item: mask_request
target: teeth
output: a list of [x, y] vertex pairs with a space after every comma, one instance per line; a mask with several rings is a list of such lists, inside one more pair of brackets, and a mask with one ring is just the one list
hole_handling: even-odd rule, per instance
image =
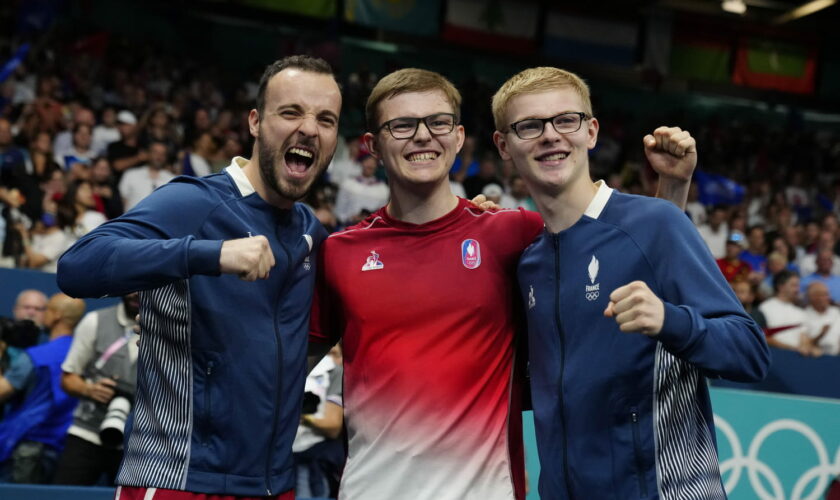
[[313, 154], [309, 151], [300, 148], [294, 147], [289, 150], [289, 152], [307, 158], [312, 158]]
[[432, 152], [424, 152], [422, 153], [415, 153], [408, 156], [408, 161], [416, 161], [431, 160], [436, 158], [437, 154]]
[[557, 153], [542, 158], [543, 161], [554, 161], [562, 159], [565, 159], [568, 155], [568, 153]]

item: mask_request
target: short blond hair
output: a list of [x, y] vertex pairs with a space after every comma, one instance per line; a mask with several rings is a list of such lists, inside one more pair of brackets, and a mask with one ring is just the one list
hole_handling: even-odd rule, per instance
[[575, 74], [558, 68], [550, 67], [536, 67], [521, 71], [506, 81], [494, 95], [492, 101], [492, 110], [496, 129], [501, 132], [506, 131], [508, 124], [505, 120], [505, 114], [507, 106], [511, 99], [522, 94], [543, 92], [565, 87], [569, 87], [578, 94], [581, 99], [584, 108], [583, 110], [589, 118], [593, 116], [589, 87], [582, 79]]
[[442, 92], [451, 106], [458, 122], [460, 116], [461, 95], [452, 83], [441, 74], [426, 70], [414, 68], [406, 68], [391, 73], [379, 80], [368, 98], [365, 109], [366, 124], [368, 131], [373, 132], [380, 126], [378, 105], [384, 100], [403, 93], [433, 91], [438, 90]]

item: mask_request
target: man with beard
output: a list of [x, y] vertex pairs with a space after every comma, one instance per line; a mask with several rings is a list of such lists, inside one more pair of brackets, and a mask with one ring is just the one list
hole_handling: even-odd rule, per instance
[[140, 290], [143, 338], [140, 347], [133, 421], [128, 426], [124, 457], [117, 479], [118, 499], [163, 498], [194, 498], [204, 494], [292, 499], [295, 482], [292, 451], [304, 386], [308, 326], [317, 251], [326, 233], [311, 211], [297, 202], [329, 163], [335, 151], [341, 94], [328, 63], [306, 56], [291, 56], [271, 64], [261, 78], [256, 107], [249, 114], [250, 132], [256, 139], [250, 161], [236, 156], [222, 173], [201, 178], [179, 177], [154, 192], [126, 214], [94, 230], [66, 252], [59, 264], [59, 286], [74, 296], [120, 295]]

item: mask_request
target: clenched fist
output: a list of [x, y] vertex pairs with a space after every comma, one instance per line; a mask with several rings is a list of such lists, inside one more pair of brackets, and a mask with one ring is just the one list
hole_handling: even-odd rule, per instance
[[238, 275], [243, 281], [254, 281], [258, 279], [266, 279], [269, 275], [269, 271], [276, 263], [268, 241], [266, 237], [259, 235], [258, 236], [224, 241], [221, 249], [220, 260], [220, 269], [222, 273]]
[[606, 317], [614, 317], [622, 332], [636, 332], [655, 337], [661, 330], [664, 322], [664, 304], [650, 289], [643, 281], [634, 281], [627, 285], [618, 288], [610, 294], [610, 302], [604, 312]]
[[663, 127], [656, 128], [653, 133], [645, 136], [643, 140], [645, 154], [652, 167], [660, 176], [677, 178], [686, 181], [690, 180], [697, 162], [697, 152], [695, 140], [689, 132], [676, 127]]

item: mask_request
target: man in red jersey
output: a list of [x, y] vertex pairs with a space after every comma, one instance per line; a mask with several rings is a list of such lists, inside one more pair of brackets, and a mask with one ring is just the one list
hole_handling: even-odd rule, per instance
[[[330, 236], [321, 248], [310, 341], [325, 348], [343, 338], [345, 415], [350, 450], [339, 494], [343, 500], [382, 498], [511, 500], [525, 497], [520, 387], [516, 363], [515, 269], [519, 256], [544, 227], [538, 214], [521, 210], [480, 211], [451, 193], [447, 175], [464, 141], [464, 128], [459, 124], [460, 94], [449, 81], [437, 73], [416, 69], [404, 69], [385, 76], [374, 88], [365, 106], [368, 132], [363, 138], [368, 149], [387, 169], [392, 201], [357, 225]], [[675, 177], [669, 191], [684, 203], [688, 183]]]

